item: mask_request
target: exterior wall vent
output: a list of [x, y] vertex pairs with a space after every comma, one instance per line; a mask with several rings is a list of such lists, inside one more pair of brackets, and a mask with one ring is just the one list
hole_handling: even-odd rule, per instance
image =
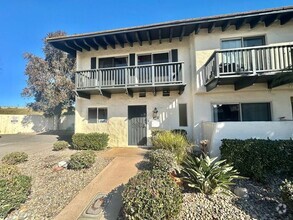
[[146, 97], [146, 92], [139, 92], [139, 97]]
[[163, 90], [163, 96], [170, 96], [170, 91], [168, 90]]

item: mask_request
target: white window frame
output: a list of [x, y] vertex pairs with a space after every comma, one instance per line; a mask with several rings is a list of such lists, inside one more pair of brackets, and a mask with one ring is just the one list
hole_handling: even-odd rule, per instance
[[267, 45], [267, 38], [266, 34], [262, 34], [264, 35], [256, 35], [248, 36], [244, 36], [229, 38], [224, 38], [220, 39], [220, 49], [222, 49], [222, 43], [223, 41], [236, 40], [241, 40], [241, 47], [239, 48], [232, 48], [235, 49], [239, 49], [244, 48], [244, 39], [247, 38], [252, 38], [263, 37], [264, 39], [264, 44]]
[[[130, 59], [129, 58], [129, 54], [120, 54], [116, 56], [114, 55], [115, 56], [111, 55], [107, 55], [99, 57], [95, 57], [97, 58], [97, 62], [96, 66], [97, 64], [97, 69], [101, 69], [99, 67], [100, 59], [107, 58], [113, 58], [111, 57], [116, 58], [125, 58], [123, 57], [127, 58], [127, 66], [129, 66]], [[108, 67], [111, 68], [115, 68], [113, 67]]]
[[[103, 123], [107, 123], [109, 119], [108, 111], [108, 107], [98, 106], [100, 107], [94, 106], [89, 106], [91, 107], [87, 107], [87, 120], [88, 124], [96, 124], [96, 123], [90, 122], [89, 123], [89, 119], [88, 110], [91, 109], [96, 109], [97, 111], [96, 110], [97, 123]], [[106, 109], [107, 111], [107, 117], [106, 121], [105, 119], [99, 119], [99, 113], [98, 115], [99, 109]]]
[[168, 62], [171, 62], [172, 61], [172, 57], [171, 50], [164, 50], [160, 51], [151, 52], [141, 53], [137, 53], [135, 57], [135, 63], [137, 67], [138, 65], [138, 56], [151, 55], [151, 63], [150, 65], [154, 64], [153, 63], [153, 55], [157, 54], [168, 53]]

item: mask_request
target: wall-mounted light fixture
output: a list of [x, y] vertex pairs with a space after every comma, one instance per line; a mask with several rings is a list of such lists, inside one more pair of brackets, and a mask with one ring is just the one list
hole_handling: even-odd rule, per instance
[[156, 107], [155, 107], [153, 111], [153, 119], [158, 119], [158, 111]]

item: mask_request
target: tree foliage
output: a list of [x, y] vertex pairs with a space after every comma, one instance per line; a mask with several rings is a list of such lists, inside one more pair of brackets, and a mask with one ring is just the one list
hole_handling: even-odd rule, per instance
[[[27, 81], [27, 86], [23, 90], [22, 95], [25, 97], [33, 97], [35, 101], [27, 105], [35, 110], [41, 110], [47, 115], [55, 115], [60, 116], [63, 109], [65, 109], [72, 106], [74, 102], [74, 80], [75, 58], [64, 52], [55, 48], [51, 45], [47, 43], [45, 37], [44, 42], [44, 49], [43, 47], [44, 58], [39, 57], [29, 53], [25, 53], [24, 57], [27, 61], [25, 73], [28, 78]], [[58, 31], [47, 34], [47, 38], [63, 36], [67, 34], [62, 31]]]

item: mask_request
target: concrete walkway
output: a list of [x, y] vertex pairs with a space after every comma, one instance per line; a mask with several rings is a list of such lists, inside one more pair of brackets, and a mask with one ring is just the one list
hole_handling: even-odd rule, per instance
[[72, 220], [77, 219], [93, 198], [99, 193], [103, 193], [107, 194], [122, 184], [127, 183], [130, 178], [136, 174], [138, 170], [137, 165], [143, 158], [147, 150], [139, 148], [113, 148], [100, 154], [103, 157], [115, 157], [102, 172], [95, 177], [64, 209], [55, 217], [55, 220]]

